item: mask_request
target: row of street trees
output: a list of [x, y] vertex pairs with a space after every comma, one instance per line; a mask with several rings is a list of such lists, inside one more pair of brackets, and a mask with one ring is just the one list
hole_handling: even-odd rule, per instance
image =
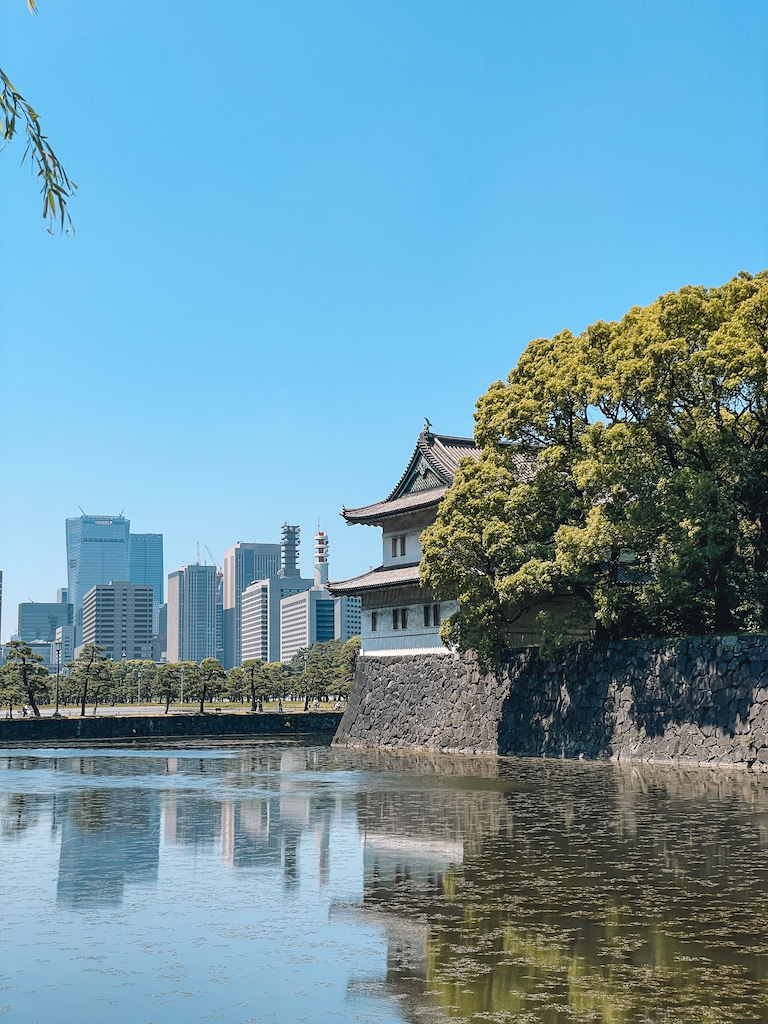
[[[347, 642], [331, 641], [314, 645], [294, 658], [290, 666], [253, 660], [227, 671], [216, 658], [203, 659], [202, 663], [185, 662], [156, 665], [153, 661], [129, 660], [114, 662], [107, 659], [104, 648], [96, 644], [86, 644], [75, 660], [69, 664], [70, 673], [59, 678], [59, 695], [61, 705], [79, 705], [82, 717], [86, 715], [86, 705], [93, 705], [94, 714], [99, 704], [138, 703], [163, 703], [167, 714], [173, 701], [198, 701], [200, 712], [204, 712], [206, 703], [223, 700], [248, 704], [254, 712], [268, 699], [292, 697], [305, 700], [305, 707], [312, 698], [342, 697], [349, 693], [361, 640], [357, 637]], [[0, 705], [8, 707], [12, 717], [14, 708], [28, 703], [34, 716], [39, 716], [39, 704], [51, 702], [56, 681], [44, 665], [42, 657], [20, 640], [7, 644], [7, 664], [0, 669]]]

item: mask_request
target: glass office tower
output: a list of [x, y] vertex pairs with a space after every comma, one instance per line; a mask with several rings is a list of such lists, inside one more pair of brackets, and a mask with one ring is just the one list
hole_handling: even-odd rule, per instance
[[163, 541], [163, 535], [156, 533], [136, 534], [132, 532], [129, 536], [129, 579], [131, 583], [138, 585], [151, 585], [153, 589], [153, 601], [159, 605], [164, 602]]
[[92, 587], [116, 581], [129, 581], [129, 541], [130, 521], [123, 516], [95, 515], [83, 515], [66, 520], [66, 535], [69, 602], [73, 605], [76, 630], [76, 644], [81, 642], [83, 597]]

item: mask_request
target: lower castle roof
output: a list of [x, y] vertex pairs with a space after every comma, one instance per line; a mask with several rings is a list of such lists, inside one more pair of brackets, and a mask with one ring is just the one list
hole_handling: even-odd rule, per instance
[[419, 564], [415, 563], [410, 565], [394, 567], [382, 566], [356, 577], [341, 581], [328, 583], [328, 590], [334, 594], [352, 594], [381, 588], [419, 584]]

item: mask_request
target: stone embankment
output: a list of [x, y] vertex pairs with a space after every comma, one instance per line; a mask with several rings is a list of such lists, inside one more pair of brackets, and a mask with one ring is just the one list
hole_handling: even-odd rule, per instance
[[273, 737], [316, 736], [321, 743], [329, 743], [341, 719], [340, 712], [303, 713], [211, 714], [53, 718], [0, 719], [0, 745], [33, 745], [61, 743], [122, 743], [134, 741], [161, 740], [179, 741], [188, 738], [229, 739], [260, 739]]
[[482, 675], [474, 658], [450, 654], [389, 657], [364, 656], [359, 659], [354, 688], [334, 742], [348, 746], [512, 755], [731, 766], [768, 770], [768, 636], [731, 637], [691, 638], [679, 641], [630, 641], [579, 645], [569, 649], [555, 662], [543, 662], [534, 649], [516, 652], [502, 670]]

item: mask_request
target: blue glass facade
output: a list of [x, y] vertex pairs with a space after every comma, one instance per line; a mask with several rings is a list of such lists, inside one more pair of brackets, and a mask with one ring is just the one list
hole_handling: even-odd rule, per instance
[[334, 602], [332, 598], [327, 600], [319, 600], [315, 603], [316, 625], [316, 642], [324, 642], [334, 639]]
[[128, 578], [131, 583], [139, 585], [151, 585], [153, 589], [153, 601], [161, 605], [164, 601], [163, 540], [163, 535], [156, 533], [138, 534], [130, 533], [129, 538], [129, 574]]
[[70, 603], [25, 602], [18, 605], [18, 635], [23, 642], [30, 642], [36, 640], [55, 641], [57, 627], [73, 625], [73, 609]]
[[122, 516], [100, 516], [85, 515], [66, 520], [66, 535], [69, 602], [73, 605], [79, 643], [82, 620], [83, 597], [92, 587], [116, 581], [129, 581], [129, 541], [130, 521]]

